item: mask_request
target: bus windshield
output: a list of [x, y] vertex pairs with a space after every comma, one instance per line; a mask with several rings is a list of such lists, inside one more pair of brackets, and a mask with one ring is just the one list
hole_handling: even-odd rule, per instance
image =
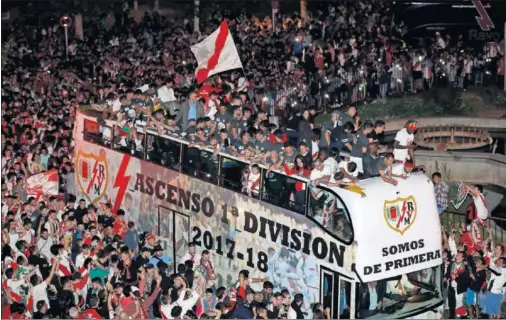
[[360, 285], [356, 297], [358, 318], [403, 318], [426, 309], [428, 310], [434, 308], [443, 301], [441, 294], [441, 268], [437, 267], [432, 267], [393, 278], [365, 283]]

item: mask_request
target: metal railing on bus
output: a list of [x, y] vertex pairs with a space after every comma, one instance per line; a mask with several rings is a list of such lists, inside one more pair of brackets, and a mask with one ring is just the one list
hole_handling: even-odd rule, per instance
[[[136, 149], [132, 142], [120, 144], [116, 138], [124, 135], [117, 136], [116, 126], [111, 122], [112, 126], [102, 125], [108, 133], [104, 138], [103, 130], [98, 130], [94, 132], [83, 132], [84, 140], [124, 153], [131, 153], [133, 156], [196, 178], [244, 194], [241, 170], [250, 167], [250, 161], [225, 153], [215, 153], [207, 147], [189, 147], [191, 141], [165, 135], [160, 135], [152, 130], [136, 130], [144, 135], [142, 151]], [[261, 171], [260, 187], [258, 192], [253, 192], [252, 197], [271, 204], [305, 216], [314, 221], [324, 230], [343, 243], [351, 244], [353, 240], [352, 223], [348, 212], [343, 209], [335, 214], [341, 224], [330, 224], [319, 221], [314, 217], [315, 203], [311, 202], [309, 183], [309, 179], [296, 175], [288, 175], [282, 170], [269, 170], [268, 166], [261, 163], [257, 163]], [[278, 179], [285, 183], [280, 187], [274, 188], [270, 184], [272, 178], [271, 174], [279, 175]], [[321, 187], [323, 192], [329, 192], [334, 195], [328, 199], [340, 199], [339, 194], [322, 184]], [[160, 153], [167, 152], [170, 148], [172, 155], [162, 159], [160, 154], [156, 155], [153, 151]], [[208, 163], [198, 163], [202, 152], [208, 153], [205, 157]], [[295, 187], [297, 183], [303, 183], [303, 189], [296, 192]], [[208, 166], [211, 155], [216, 157], [212, 166]], [[335, 226], [343, 227], [343, 230], [332, 230]], [[154, 147], [150, 144], [157, 141], [159, 145]], [[193, 149], [194, 153], [189, 157], [188, 152]], [[231, 173], [227, 172], [235, 167], [236, 171]], [[267, 178], [266, 172], [271, 172]], [[231, 180], [232, 176], [239, 177]]]
[[[490, 232], [495, 244], [501, 244], [505, 243], [506, 239], [506, 219], [498, 217], [489, 217], [486, 221], [487, 230]], [[446, 233], [451, 233], [458, 230], [461, 223], [469, 222], [467, 219], [466, 214], [453, 211], [446, 211], [440, 218], [443, 229]], [[487, 233], [484, 237], [489, 235]]]

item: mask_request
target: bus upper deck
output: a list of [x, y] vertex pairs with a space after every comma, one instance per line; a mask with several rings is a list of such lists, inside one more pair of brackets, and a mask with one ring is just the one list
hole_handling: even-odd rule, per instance
[[[400, 179], [397, 186], [390, 185], [377, 178], [362, 180], [355, 186], [340, 187], [321, 185], [313, 186], [308, 178], [296, 175], [290, 175], [278, 170], [271, 170], [259, 162], [260, 174], [260, 187], [250, 197], [296, 213], [307, 218], [325, 234], [344, 245], [353, 245], [353, 253], [349, 260], [354, 260], [345, 267], [349, 276], [365, 282], [389, 278], [441, 264], [441, 232], [433, 188], [431, 181], [424, 174], [413, 174], [406, 180]], [[251, 165], [250, 161], [204, 148], [190, 148], [191, 142], [183, 138], [159, 135], [157, 131], [141, 127], [136, 128], [136, 132], [143, 135], [143, 147], [140, 151], [118, 142], [124, 134], [117, 122], [110, 120], [97, 120], [97, 114], [80, 109], [74, 133], [77, 142], [87, 141], [129, 154], [138, 159], [148, 161], [176, 171], [190, 177], [200, 179], [218, 186], [244, 194], [243, 185], [243, 172]], [[151, 187], [161, 188], [156, 179], [152, 181], [136, 182], [134, 190], [152, 183]]]

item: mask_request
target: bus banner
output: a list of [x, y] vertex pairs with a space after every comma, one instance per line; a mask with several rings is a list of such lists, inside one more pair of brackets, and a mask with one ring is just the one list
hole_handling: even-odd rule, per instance
[[77, 152], [79, 157], [75, 160], [86, 165], [76, 165], [76, 180], [79, 187], [78, 195], [96, 204], [110, 200], [114, 211], [121, 208], [126, 212], [125, 220], [135, 222], [138, 230], [148, 230], [155, 235], [159, 235], [172, 262], [181, 263], [190, 242], [195, 243], [200, 254], [204, 249], [210, 252], [216, 276], [212, 281], [217, 286], [233, 286], [237, 278], [237, 270], [248, 269], [252, 278], [270, 280], [274, 285], [276, 290], [289, 289], [292, 293], [303, 292], [308, 304], [319, 299], [320, 277], [320, 264], [352, 279], [351, 264], [353, 251], [327, 235], [321, 227], [310, 223], [303, 215], [252, 199], [246, 195], [222, 188], [150, 162], [140, 160], [130, 155], [106, 148], [81, 140]]

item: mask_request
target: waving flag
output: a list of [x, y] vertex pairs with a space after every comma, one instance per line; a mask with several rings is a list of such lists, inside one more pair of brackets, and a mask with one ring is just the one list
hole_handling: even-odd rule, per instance
[[458, 188], [458, 190], [453, 199], [451, 200], [450, 201], [457, 210], [459, 209], [466, 199], [468, 192], [466, 188], [465, 187], [464, 183], [460, 182]]
[[26, 190], [28, 195], [33, 195], [38, 198], [43, 195], [53, 195], [55, 196], [59, 194], [59, 184], [58, 171], [55, 169], [49, 171], [34, 175], [28, 178], [26, 182]]
[[197, 61], [198, 65], [195, 73], [197, 81], [199, 84], [206, 80], [210, 76], [232, 69], [243, 68], [239, 55], [228, 26], [228, 22], [224, 21], [220, 24], [219, 28], [201, 42], [192, 46], [191, 49]]

